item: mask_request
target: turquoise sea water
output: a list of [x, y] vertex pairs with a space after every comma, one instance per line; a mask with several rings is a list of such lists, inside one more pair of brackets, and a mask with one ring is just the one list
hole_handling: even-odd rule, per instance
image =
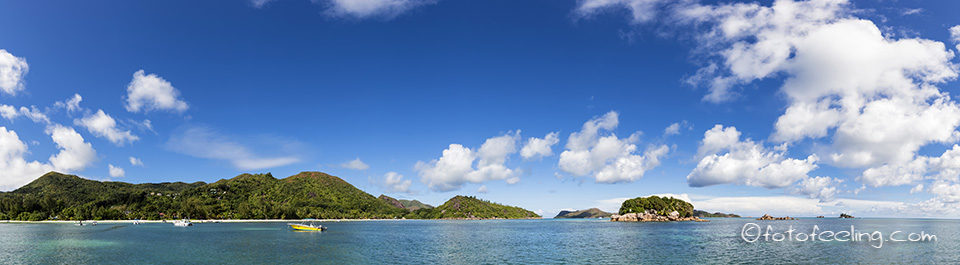
[[[163, 224], [104, 224], [80, 227], [69, 224], [0, 223], [0, 263], [7, 264], [330, 264], [759, 264], [960, 264], [960, 220], [884, 219], [805, 219], [793, 221], [760, 221], [745, 219], [713, 219], [708, 223], [681, 222], [669, 223], [627, 223], [602, 220], [493, 220], [471, 221], [419, 220], [339, 222], [324, 222], [330, 228], [324, 232], [294, 232], [283, 223], [204, 223], [184, 228]], [[878, 248], [879, 241], [867, 241], [868, 236], [861, 236], [862, 241], [797, 241], [797, 232], [809, 234], [815, 225], [823, 232], [849, 231], [852, 227], [862, 233], [881, 233], [886, 241]], [[795, 230], [793, 241], [765, 241], [761, 238], [750, 244], [740, 237], [744, 224], [757, 223], [764, 232], [771, 226], [771, 233], [786, 233], [791, 224]], [[891, 242], [888, 237], [895, 231], [894, 239], [907, 239], [910, 233], [937, 235], [937, 241], [915, 242]]]

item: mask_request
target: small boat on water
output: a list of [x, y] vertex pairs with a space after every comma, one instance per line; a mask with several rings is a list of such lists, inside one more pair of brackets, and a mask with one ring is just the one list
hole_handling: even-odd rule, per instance
[[193, 226], [192, 222], [191, 222], [187, 219], [181, 219], [183, 220], [178, 220], [173, 222], [174, 226], [181, 227]]
[[295, 223], [288, 223], [289, 226], [293, 229], [299, 231], [323, 231], [327, 229], [327, 227], [321, 225], [316, 223], [316, 221], [305, 221], [299, 224]]

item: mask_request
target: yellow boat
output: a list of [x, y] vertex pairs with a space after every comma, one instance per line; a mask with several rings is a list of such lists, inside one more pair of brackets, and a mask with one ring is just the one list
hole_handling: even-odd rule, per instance
[[292, 223], [288, 223], [288, 224], [292, 229], [300, 231], [323, 231], [327, 229], [327, 227], [317, 224], [314, 222], [307, 223], [305, 222], [300, 224]]

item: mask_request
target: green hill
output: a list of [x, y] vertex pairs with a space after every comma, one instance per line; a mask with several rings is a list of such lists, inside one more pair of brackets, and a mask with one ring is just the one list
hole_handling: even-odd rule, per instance
[[309, 218], [395, 218], [403, 216], [407, 211], [393, 206], [368, 194], [337, 177], [318, 172], [305, 172], [279, 180], [268, 174], [245, 174], [208, 184], [202, 182], [186, 183], [133, 184], [118, 182], [103, 182], [83, 179], [75, 176], [51, 172], [12, 192], [0, 193], [0, 219], [27, 220], [43, 220], [54, 218], [62, 220], [145, 219], [176, 218], [288, 219]]
[[389, 204], [391, 204], [390, 205], [400, 209], [406, 209], [404, 205], [398, 200], [394, 198], [382, 194], [377, 198]]
[[406, 218], [411, 219], [491, 219], [496, 218], [511, 219], [534, 218], [539, 218], [540, 216], [533, 212], [519, 207], [508, 206], [479, 199], [475, 197], [459, 196], [455, 196], [442, 205], [435, 208], [425, 208], [416, 210], [407, 215]]
[[434, 206], [429, 205], [416, 200], [406, 200], [402, 199], [398, 201], [403, 205], [405, 209], [412, 211], [413, 211], [424, 208], [434, 208]]
[[671, 197], [664, 197], [652, 196], [648, 197], [638, 197], [633, 199], [629, 199], [623, 202], [618, 214], [635, 213], [645, 212], [647, 210], [653, 210], [657, 214], [667, 216], [671, 211], [676, 211], [680, 213], [680, 217], [691, 217], [693, 214], [693, 205], [685, 201]]
[[605, 217], [609, 217], [613, 215], [612, 213], [605, 212], [597, 208], [591, 208], [586, 210], [572, 211], [562, 211], [556, 216], [553, 218], [592, 218]]

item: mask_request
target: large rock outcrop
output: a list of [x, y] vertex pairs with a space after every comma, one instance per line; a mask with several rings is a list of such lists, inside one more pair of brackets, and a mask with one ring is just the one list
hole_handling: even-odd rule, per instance
[[796, 218], [792, 218], [788, 216], [786, 217], [775, 217], [768, 215], [770, 214], [766, 214], [761, 217], [756, 219], [757, 220], [797, 220]]
[[616, 214], [611, 217], [611, 221], [628, 222], [658, 222], [681, 221], [709, 222], [710, 221], [696, 217], [681, 217], [679, 212], [675, 211], [670, 212], [668, 215], [662, 215], [656, 214], [656, 211], [652, 210], [648, 210], [641, 213], [629, 213], [621, 215]]

